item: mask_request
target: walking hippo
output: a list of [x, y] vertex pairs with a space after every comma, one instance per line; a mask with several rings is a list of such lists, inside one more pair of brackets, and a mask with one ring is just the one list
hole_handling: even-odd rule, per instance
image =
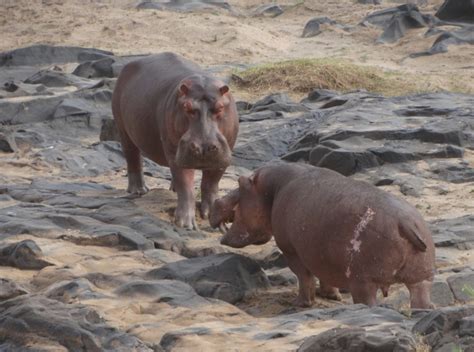
[[214, 202], [210, 218], [211, 226], [218, 227], [233, 219], [232, 225], [221, 240], [222, 244], [237, 248], [249, 245], [267, 243], [273, 235], [277, 245], [283, 253], [291, 270], [298, 276], [299, 292], [296, 303], [302, 306], [311, 306], [315, 296], [315, 276], [320, 279], [321, 296], [340, 299], [338, 288], [350, 290], [354, 303], [362, 303], [371, 306], [376, 305], [376, 294], [379, 288], [386, 294], [390, 285], [403, 282], [410, 291], [411, 308], [431, 308], [430, 292], [435, 270], [435, 250], [430, 230], [418, 211], [405, 201], [364, 182], [354, 180], [327, 169], [298, 164], [278, 164], [259, 168], [251, 177], [239, 177], [239, 187]]
[[172, 189], [177, 192], [178, 202], [175, 212], [175, 223], [181, 227], [197, 229], [195, 217], [194, 176], [195, 169], [202, 169], [201, 193], [202, 197], [200, 212], [202, 217], [206, 218], [217, 195], [219, 181], [230, 162], [239, 127], [238, 115], [234, 100], [226, 85], [205, 72], [195, 64], [173, 53], [162, 53], [131, 62], [124, 67], [118, 78], [112, 99], [112, 111], [121, 136], [122, 148], [127, 162], [128, 176], [128, 193], [142, 195], [148, 191], [144, 182], [141, 154], [161, 165], [170, 167], [172, 177]]

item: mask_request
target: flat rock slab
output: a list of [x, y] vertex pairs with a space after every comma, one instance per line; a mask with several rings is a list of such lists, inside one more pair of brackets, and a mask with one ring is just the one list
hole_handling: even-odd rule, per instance
[[312, 337], [306, 338], [303, 344], [299, 347], [297, 351], [302, 352], [325, 351], [346, 351], [350, 352], [377, 351], [405, 351], [407, 352], [415, 350], [417, 343], [413, 334], [403, 329], [399, 329], [395, 332], [393, 328], [384, 329], [382, 328], [368, 331], [362, 328], [334, 328], [318, 335]]
[[236, 254], [227, 254], [225, 253], [175, 262], [153, 270], [148, 273], [147, 277], [155, 279], [168, 279], [184, 281], [193, 287], [200, 296], [217, 298], [234, 304], [250, 294], [269, 287], [268, 279], [258, 264], [252, 259]]
[[218, 9], [224, 9], [233, 12], [233, 10], [229, 3], [223, 1], [215, 0], [181, 0], [161, 1], [157, 1], [147, 0], [139, 3], [136, 7], [138, 9], [170, 10], [182, 12], [210, 11]]
[[118, 296], [129, 297], [144, 300], [152, 300], [157, 303], [163, 302], [173, 306], [177, 306], [192, 307], [196, 308], [201, 305], [208, 305], [210, 302], [197, 294], [195, 290], [189, 285], [181, 281], [172, 280], [143, 281], [133, 281], [125, 284], [117, 288], [115, 292]]
[[34, 45], [27, 47], [0, 53], [0, 66], [33, 66], [42, 65], [61, 64], [73, 62], [79, 62], [101, 58], [114, 54], [111, 52], [98, 49], [66, 46]]
[[8, 299], [23, 295], [28, 293], [28, 291], [13, 281], [8, 279], [1, 278], [0, 281], [0, 301], [8, 300]]
[[142, 352], [154, 351], [135, 337], [120, 331], [110, 326], [93, 310], [82, 305], [68, 305], [55, 300], [33, 295], [25, 295], [0, 303], [0, 336], [9, 336], [0, 347], [5, 350], [26, 350], [35, 346], [35, 342], [59, 349], [66, 349], [70, 351], [89, 351], [93, 352], [122, 350]]

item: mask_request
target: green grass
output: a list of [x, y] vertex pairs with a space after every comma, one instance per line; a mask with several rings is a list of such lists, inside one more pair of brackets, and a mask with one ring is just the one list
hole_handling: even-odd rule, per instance
[[[364, 89], [370, 92], [391, 96], [446, 90], [459, 91], [464, 91], [463, 87], [439, 87], [429, 82], [427, 78], [399, 72], [385, 72], [381, 69], [353, 64], [346, 60], [330, 58], [322, 59], [299, 59], [259, 65], [242, 71], [235, 71], [233, 77], [232, 84], [234, 88], [243, 93], [262, 95], [279, 91], [285, 91], [294, 95], [304, 95], [315, 89], [329, 89], [344, 92], [359, 89]], [[454, 81], [453, 84], [460, 85]]]

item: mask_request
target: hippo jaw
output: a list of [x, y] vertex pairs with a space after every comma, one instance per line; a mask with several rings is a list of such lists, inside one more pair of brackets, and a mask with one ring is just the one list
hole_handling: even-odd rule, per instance
[[228, 230], [225, 224], [226, 220], [227, 219], [223, 219], [218, 225], [221, 231], [224, 235], [221, 239], [220, 243], [227, 246], [235, 248], [242, 248], [249, 245], [259, 245], [267, 243], [272, 237], [272, 233], [259, 229], [249, 230], [246, 225], [242, 218], [240, 211], [237, 207], [233, 212], [233, 219], [232, 226]]

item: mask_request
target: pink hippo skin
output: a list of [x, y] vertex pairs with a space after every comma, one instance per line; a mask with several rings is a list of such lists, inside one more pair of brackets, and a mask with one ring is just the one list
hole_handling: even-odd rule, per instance
[[127, 162], [128, 174], [128, 192], [139, 196], [149, 191], [145, 185], [142, 170], [142, 154], [160, 165], [169, 166], [172, 174], [172, 189], [176, 191], [178, 196], [178, 203], [175, 213], [175, 222], [178, 226], [196, 229], [194, 185], [194, 169], [202, 169], [201, 193], [202, 197], [200, 213], [203, 218], [207, 218], [211, 206], [217, 196], [218, 184], [225, 170], [231, 161], [231, 153], [237, 137], [239, 121], [235, 104], [228, 87], [200, 69], [197, 65], [173, 53], [162, 53], [129, 63], [123, 69], [117, 81], [112, 100], [112, 111], [121, 136], [122, 148]]
[[320, 279], [321, 296], [330, 298], [341, 299], [337, 288], [349, 289], [354, 302], [372, 306], [376, 304], [376, 293], [380, 287], [386, 296], [390, 285], [403, 282], [410, 291], [411, 308], [431, 308], [430, 292], [435, 270], [435, 250], [430, 231], [419, 212], [407, 202], [364, 182], [354, 180], [327, 169], [298, 164], [280, 164], [259, 168], [251, 177], [239, 177], [239, 187], [214, 203], [210, 220], [212, 227], [222, 226], [225, 222], [234, 220], [232, 225], [220, 242], [231, 247], [239, 248], [252, 244], [262, 244], [268, 242], [273, 235], [277, 245], [283, 253], [291, 270], [298, 276], [299, 292], [296, 304], [303, 306], [312, 305], [315, 295], [315, 276]]

